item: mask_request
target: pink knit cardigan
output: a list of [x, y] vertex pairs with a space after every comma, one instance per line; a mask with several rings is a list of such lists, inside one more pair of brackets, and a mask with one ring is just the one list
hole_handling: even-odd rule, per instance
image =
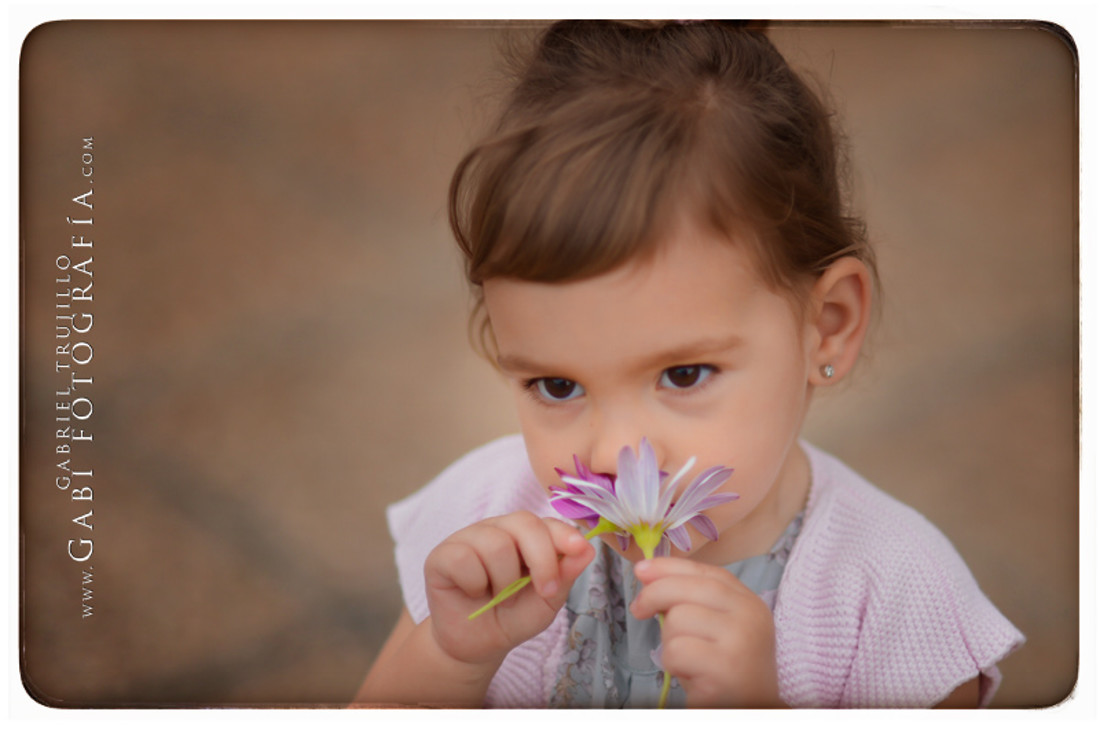
[[[999, 613], [982, 592], [950, 542], [922, 516], [866, 482], [838, 460], [804, 443], [813, 476], [804, 522], [778, 589], [774, 611], [780, 695], [787, 704], [797, 707], [931, 707], [958, 686], [980, 674], [982, 706], [988, 703], [1001, 680], [996, 664], [1025, 640], [1021, 633]], [[487, 517], [525, 509], [546, 517], [555, 515], [530, 468], [521, 436], [509, 436], [485, 445], [455, 462], [423, 489], [388, 508], [387, 515], [395, 543], [399, 577], [407, 609], [417, 624], [428, 616], [422, 568], [430, 550], [452, 532]], [[545, 631], [511, 651], [500, 667], [486, 696], [487, 707], [547, 707], [568, 629], [564, 610]]]

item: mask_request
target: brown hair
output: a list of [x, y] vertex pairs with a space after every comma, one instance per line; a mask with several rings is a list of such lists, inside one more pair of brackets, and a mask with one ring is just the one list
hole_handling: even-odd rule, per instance
[[477, 291], [486, 279], [501, 276], [541, 282], [578, 280], [610, 271], [634, 257], [648, 254], [683, 214], [749, 246], [767, 283], [801, 301], [810, 282], [838, 258], [855, 255], [876, 271], [861, 221], [846, 215], [838, 175], [838, 138], [823, 104], [789, 66], [762, 31], [750, 24], [715, 21], [646, 23], [562, 21], [549, 26], [519, 70], [517, 82], [492, 133], [462, 159], [451, 182], [450, 223], [465, 257], [467, 278]]

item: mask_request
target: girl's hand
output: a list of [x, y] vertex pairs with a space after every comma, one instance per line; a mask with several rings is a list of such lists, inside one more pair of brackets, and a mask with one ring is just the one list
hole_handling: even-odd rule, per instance
[[[453, 534], [430, 553], [425, 563], [425, 580], [433, 635], [440, 648], [455, 660], [471, 664], [499, 663], [512, 648], [543, 631], [551, 622], [565, 601], [573, 583], [594, 556], [594, 551], [577, 529], [556, 519], [540, 519], [530, 512], [518, 512], [484, 520]], [[486, 603], [501, 590], [522, 576], [526, 567], [532, 577], [532, 584], [491, 610], [471, 621], [468, 616]]]
[[734, 576], [723, 568], [694, 562], [686, 559], [665, 557], [641, 562], [635, 566], [635, 575], [645, 585], [630, 607], [634, 617], [643, 620], [664, 613], [661, 659], [664, 669], [677, 678], [686, 691], [688, 705], [692, 707], [781, 707], [778, 690], [773, 617], [766, 604]]

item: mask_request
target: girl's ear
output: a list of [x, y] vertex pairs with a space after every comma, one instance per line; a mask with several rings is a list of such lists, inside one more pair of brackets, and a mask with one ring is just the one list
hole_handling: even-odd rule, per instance
[[811, 371], [808, 377], [812, 385], [825, 385], [837, 382], [854, 367], [864, 340], [871, 314], [872, 279], [866, 264], [853, 257], [845, 257], [831, 264], [819, 278], [812, 289], [811, 325], [816, 331], [816, 343], [810, 354]]

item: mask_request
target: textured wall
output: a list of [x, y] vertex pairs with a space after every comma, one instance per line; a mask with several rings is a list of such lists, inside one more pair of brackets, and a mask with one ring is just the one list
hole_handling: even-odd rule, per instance
[[[430, 23], [58, 23], [35, 30], [24, 47], [21, 74], [21, 181], [23, 257], [22, 484], [24, 677], [40, 700], [79, 705], [344, 703], [350, 700], [401, 607], [382, 510], [469, 449], [517, 427], [505, 388], [465, 340], [466, 294], [443, 206], [450, 171], [492, 110], [497, 43], [515, 29]], [[927, 515], [952, 538], [988, 594], [1030, 638], [1025, 648], [1005, 662], [999, 706], [1047, 705], [1064, 697], [1075, 680], [1077, 636], [1077, 504], [1076, 117], [1073, 55], [1059, 37], [1037, 27], [781, 26], [773, 35], [792, 63], [827, 84], [852, 141], [856, 191], [881, 257], [886, 305], [867, 360], [855, 381], [823, 396], [807, 423], [806, 435]], [[59, 293], [92, 282], [93, 299], [70, 304], [95, 318], [90, 331], [57, 339]], [[71, 380], [55, 352], [83, 341], [76, 391], [55, 397]], [[69, 468], [94, 472], [59, 490], [58, 446], [72, 447]], [[92, 538], [95, 554], [81, 563], [66, 555], [67, 541]], [[90, 211], [71, 200], [92, 187], [93, 224], [70, 224]], [[63, 425], [83, 426], [93, 441], [57, 439]], [[72, 235], [87, 234], [94, 247], [72, 249]], [[89, 254], [91, 277], [72, 270]], [[75, 412], [55, 404], [87, 396]], [[88, 418], [59, 424], [68, 412]]]

